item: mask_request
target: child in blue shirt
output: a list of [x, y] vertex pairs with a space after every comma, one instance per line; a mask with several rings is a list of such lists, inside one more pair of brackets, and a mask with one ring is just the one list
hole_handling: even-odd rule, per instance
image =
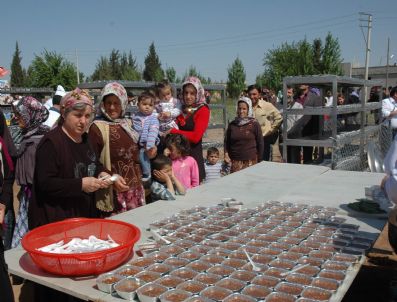
[[151, 162], [153, 179], [151, 186], [151, 195], [152, 201], [163, 200], [175, 200], [174, 195], [185, 195], [185, 189], [184, 187], [174, 174], [172, 170], [172, 160], [168, 157], [164, 155], [160, 154]]

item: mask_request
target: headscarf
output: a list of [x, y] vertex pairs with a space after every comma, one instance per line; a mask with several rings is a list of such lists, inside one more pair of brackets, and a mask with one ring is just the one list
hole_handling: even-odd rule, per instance
[[[99, 97], [100, 103], [100, 115], [102, 115], [106, 120], [114, 122], [118, 122], [124, 117], [127, 105], [128, 105], [128, 98], [127, 93], [124, 87], [120, 84], [116, 82], [112, 82], [105, 85], [101, 92], [100, 99]], [[107, 114], [105, 109], [104, 106], [104, 101], [105, 97], [112, 94], [116, 96], [120, 101], [121, 105], [121, 109], [122, 109], [120, 117], [117, 119], [113, 119]]]
[[251, 99], [250, 99], [246, 97], [241, 97], [237, 102], [236, 110], [236, 114], [238, 110], [238, 104], [241, 102], [247, 104], [248, 108], [248, 113], [247, 117], [242, 118], [237, 115], [233, 123], [237, 124], [238, 126], [242, 126], [254, 120], [253, 114], [252, 103]]
[[43, 134], [49, 131], [50, 129], [49, 127], [41, 124], [48, 119], [49, 113], [43, 104], [36, 99], [31, 96], [24, 97], [14, 105], [14, 109], [16, 113], [20, 115], [20, 117], [23, 121], [24, 125], [22, 132], [24, 138], [28, 138], [34, 134], [37, 135]]
[[196, 99], [194, 104], [188, 108], [185, 103], [184, 99], [182, 94], [182, 101], [184, 109], [188, 109], [189, 112], [193, 112], [202, 106], [206, 104], [205, 90], [204, 89], [199, 78], [192, 76], [188, 76], [183, 83], [182, 87], [184, 87], [189, 84], [193, 85], [195, 88], [197, 92]]
[[[116, 82], [112, 82], [105, 85], [101, 92], [100, 98], [100, 113], [96, 120], [102, 121], [108, 123], [112, 123], [119, 124], [134, 141], [136, 144], [139, 139], [139, 134], [132, 128], [130, 120], [124, 117], [128, 103], [128, 98], [127, 93], [124, 87], [120, 84]], [[120, 100], [121, 106], [122, 111], [120, 117], [116, 119], [112, 119], [106, 112], [104, 105], [104, 101], [105, 97], [112, 94], [116, 96]]]
[[83, 103], [92, 107], [93, 107], [93, 103], [92, 98], [86, 90], [83, 90], [79, 88], [77, 88], [62, 97], [60, 104], [61, 109], [65, 110], [76, 105], [77, 104]]

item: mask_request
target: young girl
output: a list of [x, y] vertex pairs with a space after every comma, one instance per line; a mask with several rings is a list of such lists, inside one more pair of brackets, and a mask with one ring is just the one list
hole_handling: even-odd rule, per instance
[[172, 168], [172, 160], [168, 157], [164, 155], [160, 154], [151, 162], [153, 179], [151, 186], [151, 197], [152, 201], [163, 200], [175, 200], [174, 195], [185, 195], [185, 188], [174, 174]]
[[160, 124], [160, 133], [163, 133], [173, 128], [179, 129], [174, 119], [181, 114], [181, 110], [182, 106], [180, 101], [172, 96], [172, 88], [168, 81], [165, 81], [158, 83], [156, 87], [157, 95], [159, 102], [155, 107], [156, 111], [157, 111], [158, 117]]
[[196, 160], [192, 157], [188, 155], [190, 151], [190, 146], [188, 140], [183, 136], [179, 134], [170, 134], [166, 136], [165, 142], [166, 144], [166, 149], [164, 150], [164, 154], [170, 157], [172, 161], [172, 170], [176, 177], [180, 180], [186, 190], [195, 187], [199, 185], [199, 175], [198, 166]]
[[229, 125], [225, 137], [225, 144], [224, 142], [225, 150], [224, 156], [226, 162], [231, 162], [231, 173], [238, 171], [253, 165], [262, 160], [263, 152], [263, 141], [261, 128], [257, 120], [253, 116], [251, 99], [243, 97], [238, 100], [237, 107], [237, 117]]

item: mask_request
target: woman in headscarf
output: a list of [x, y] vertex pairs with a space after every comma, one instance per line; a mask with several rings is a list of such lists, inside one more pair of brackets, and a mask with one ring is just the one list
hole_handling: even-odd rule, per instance
[[80, 217], [93, 218], [98, 217], [98, 212], [95, 207], [95, 200], [94, 191], [110, 186], [110, 181], [101, 179], [110, 176], [100, 163], [90, 143], [86, 132], [92, 119], [93, 113], [93, 103], [91, 97], [84, 91], [77, 88], [64, 96], [61, 101], [61, 113], [59, 125], [44, 136], [37, 147], [32, 201], [29, 206], [29, 229], [69, 218]]
[[169, 132], [172, 134], [180, 134], [186, 137], [190, 143], [191, 150], [190, 154], [197, 162], [199, 170], [199, 178], [200, 184], [205, 178], [205, 172], [202, 145], [202, 138], [208, 126], [210, 115], [210, 111], [206, 101], [205, 92], [200, 80], [196, 77], [191, 76], [185, 79], [182, 88], [182, 113], [176, 118], [176, 122], [179, 128], [179, 129], [174, 128]]
[[22, 139], [18, 153], [15, 174], [16, 181], [20, 188], [18, 195], [20, 204], [19, 207], [19, 212], [14, 231], [11, 247], [13, 248], [19, 245], [21, 239], [28, 230], [28, 208], [31, 197], [35, 164], [35, 159], [36, 149], [43, 135], [51, 129], [47, 126], [43, 126], [43, 122], [47, 120], [49, 114], [47, 109], [37, 100], [31, 96], [27, 96], [13, 104], [13, 108], [16, 119], [21, 130]]
[[224, 150], [225, 161], [231, 164], [231, 173], [238, 171], [253, 165], [262, 160], [263, 152], [263, 141], [261, 127], [257, 120], [253, 117], [252, 104], [250, 99], [246, 97], [241, 97], [237, 103], [237, 116], [229, 125], [225, 135]]
[[139, 147], [137, 143], [139, 138], [138, 134], [132, 127], [131, 120], [124, 117], [128, 101], [127, 93], [124, 87], [120, 84], [116, 82], [106, 84], [101, 93], [99, 108], [99, 115], [90, 128], [89, 133], [90, 140], [97, 155], [104, 166], [114, 174], [119, 175], [113, 186], [105, 190], [101, 190], [97, 192], [97, 208], [101, 211], [104, 216], [114, 213], [130, 210], [145, 204], [145, 194], [141, 180], [142, 176], [139, 160]]

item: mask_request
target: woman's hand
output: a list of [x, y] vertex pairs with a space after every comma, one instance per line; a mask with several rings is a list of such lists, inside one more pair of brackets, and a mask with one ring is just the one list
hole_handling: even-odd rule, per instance
[[86, 177], [82, 178], [82, 191], [86, 192], [87, 193], [91, 193], [97, 191], [98, 189], [107, 188], [109, 185], [110, 184], [106, 181], [98, 179], [94, 177]]
[[114, 183], [114, 187], [117, 192], [124, 192], [129, 190], [129, 186], [127, 184], [125, 180], [122, 176], [119, 175], [117, 179]]
[[161, 182], [166, 183], [169, 179], [170, 181], [170, 178], [168, 174], [163, 172], [164, 171], [154, 170], [153, 169], [153, 174], [157, 180], [159, 180]]
[[231, 162], [231, 160], [228, 154], [229, 153], [224, 153], [224, 161], [228, 164], [232, 163]]
[[4, 221], [4, 219], [6, 207], [4, 204], [0, 203], [0, 225], [2, 225]]
[[157, 153], [157, 148], [155, 145], [154, 147], [150, 148], [152, 149], [146, 150], [146, 153], [149, 158], [150, 159], [154, 159], [152, 158], [156, 157]]
[[98, 175], [98, 179], [103, 181], [107, 183], [109, 185], [113, 184], [112, 183], [111, 179], [110, 181], [111, 175], [109, 173], [105, 172], [102, 172]]
[[169, 112], [162, 112], [161, 114], [160, 112], [159, 119], [163, 121], [164, 120], [166, 120], [170, 118], [171, 117], [171, 113]]

